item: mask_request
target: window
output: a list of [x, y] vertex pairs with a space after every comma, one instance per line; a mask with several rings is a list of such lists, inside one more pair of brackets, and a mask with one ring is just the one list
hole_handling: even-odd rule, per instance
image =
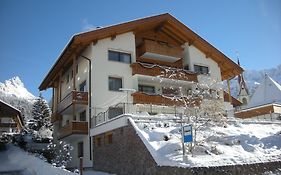
[[189, 65], [185, 65], [184, 68], [184, 70], [189, 70]]
[[112, 144], [113, 142], [113, 135], [110, 131], [110, 133], [106, 133], [105, 136], [105, 144]]
[[79, 91], [84, 92], [86, 91], [86, 81], [83, 81], [79, 86]]
[[120, 88], [122, 88], [122, 78], [110, 77], [109, 78], [109, 90], [114, 91], [119, 91]]
[[76, 66], [76, 74], [78, 74], [79, 68], [77, 63]]
[[125, 53], [114, 51], [109, 50], [108, 53], [108, 59], [112, 61], [116, 61], [126, 63], [131, 63], [131, 54]]
[[80, 121], [86, 121], [86, 111], [84, 111], [80, 113]]
[[78, 157], [83, 157], [83, 142], [79, 142], [77, 147], [78, 149], [77, 148], [78, 153]]
[[204, 66], [194, 65], [194, 70], [196, 73], [203, 74], [209, 74], [209, 72], [208, 67]]
[[138, 87], [139, 91], [144, 92], [150, 94], [155, 94], [155, 87], [154, 86], [140, 85]]
[[101, 145], [101, 137], [99, 136], [97, 137], [95, 137], [95, 145], [96, 147], [100, 147]]

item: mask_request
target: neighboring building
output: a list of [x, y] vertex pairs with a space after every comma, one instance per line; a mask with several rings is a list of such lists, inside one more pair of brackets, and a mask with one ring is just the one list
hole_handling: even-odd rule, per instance
[[259, 119], [274, 120], [278, 119], [281, 120], [281, 85], [279, 84], [266, 74], [265, 75], [263, 81], [258, 87], [255, 91], [247, 105], [237, 112], [235, 114], [236, 117], [243, 118]]
[[23, 128], [23, 121], [21, 113], [21, 111], [12, 106], [1, 100], [0, 101], [0, 132], [1, 134], [5, 132], [7, 133], [14, 132], [18, 132], [22, 130]]
[[[179, 85], [183, 87], [182, 92], [189, 93], [194, 87], [194, 82], [204, 82], [208, 76], [218, 82], [230, 79], [242, 73], [242, 68], [210, 44], [168, 13], [136, 20], [94, 30], [74, 35], [64, 49], [56, 62], [44, 79], [39, 88], [41, 90], [53, 88], [52, 115], [52, 121], [54, 125], [54, 138], [58, 140], [64, 140], [75, 146], [72, 155], [73, 159], [68, 167], [79, 167], [78, 157], [83, 157], [83, 167], [93, 167], [93, 142], [98, 145], [102, 139], [94, 137], [106, 132], [107, 143], [112, 141], [112, 135], [108, 131], [125, 126], [127, 122], [120, 118], [114, 118], [119, 114], [144, 111], [152, 113], [175, 113], [180, 104], [168, 98], [164, 98], [161, 94], [177, 94]], [[161, 80], [157, 77], [167, 70], [177, 70], [176, 76], [165, 75]], [[219, 99], [223, 103], [223, 91], [217, 92]], [[109, 123], [103, 123], [113, 118]]]

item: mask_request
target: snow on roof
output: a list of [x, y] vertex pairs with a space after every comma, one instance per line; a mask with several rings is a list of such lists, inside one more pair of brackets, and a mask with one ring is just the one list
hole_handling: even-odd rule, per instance
[[0, 103], [2, 103], [7, 106], [11, 108], [16, 111], [21, 115], [21, 111], [13, 106], [5, 102], [0, 99]]
[[280, 103], [281, 105], [281, 85], [280, 85], [269, 76], [266, 73], [265, 76], [263, 80], [254, 93], [250, 100], [248, 106], [247, 104], [246, 108], [249, 108], [266, 104], [275, 103]]

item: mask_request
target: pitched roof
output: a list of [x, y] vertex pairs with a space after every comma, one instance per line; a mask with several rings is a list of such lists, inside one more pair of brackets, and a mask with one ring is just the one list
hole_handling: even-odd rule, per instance
[[249, 108], [266, 104], [273, 103], [280, 103], [281, 105], [281, 85], [279, 84], [266, 74], [264, 77], [263, 81], [258, 87], [255, 91], [248, 104], [245, 108]]
[[79, 56], [86, 46], [93, 42], [96, 42], [101, 39], [117, 35], [128, 32], [132, 32], [137, 33], [148, 30], [155, 29], [166, 31], [183, 43], [186, 42], [194, 46], [205, 54], [209, 58], [213, 59], [217, 63], [221, 70], [221, 74], [223, 80], [231, 78], [241, 73], [244, 70], [229, 58], [213, 46], [190, 29], [171, 15], [167, 13], [158, 15], [135, 20], [119, 24], [106, 27], [100, 28], [90, 31], [77, 34], [72, 37], [47, 75], [44, 79], [39, 87], [39, 90], [43, 90], [53, 86], [53, 80], [58, 76], [58, 72], [64, 67], [65, 63], [71, 61], [71, 57], [74, 55]]
[[23, 119], [21, 113], [21, 111], [13, 106], [1, 100], [0, 101], [0, 118], [3, 117], [8, 117], [13, 118], [17, 117], [17, 118], [16, 122], [20, 122], [18, 123], [22, 129], [23, 125]]

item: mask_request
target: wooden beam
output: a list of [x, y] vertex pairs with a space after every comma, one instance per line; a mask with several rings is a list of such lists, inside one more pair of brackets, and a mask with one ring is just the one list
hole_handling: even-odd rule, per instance
[[212, 52], [206, 52], [205, 55], [206, 58], [211, 58], [212, 54]]
[[228, 93], [228, 98], [230, 103], [232, 104], [232, 100], [230, 86], [230, 81], [231, 80], [227, 79]]
[[162, 31], [162, 29], [166, 23], [165, 21], [163, 22], [162, 22], [157, 26], [156, 26], [154, 30], [156, 33], [160, 31], [161, 29]]
[[98, 40], [93, 40], [92, 44], [95, 46], [97, 44]]
[[218, 62], [217, 65], [218, 63], [219, 67], [221, 67], [225, 65], [225, 63], [223, 62]]
[[174, 26], [169, 25], [165, 25], [165, 28], [171, 31], [184, 40], [184, 41], [195, 40], [195, 38], [186, 37], [188, 36], [185, 34], [180, 30]]
[[166, 30], [164, 31], [168, 31], [174, 35], [178, 38], [179, 38], [183, 41], [186, 42], [192, 39], [185, 37], [187, 36], [182, 35], [181, 32], [175, 29], [170, 27], [169, 25], [165, 25], [164, 29]]
[[181, 45], [185, 43], [182, 39], [178, 38], [174, 35], [167, 31], [162, 29], [161, 32], [162, 32], [169, 37], [174, 40]]
[[116, 33], [110, 36], [111, 40], [115, 40], [116, 38]]
[[188, 40], [188, 45], [190, 46], [194, 44], [194, 40]]

